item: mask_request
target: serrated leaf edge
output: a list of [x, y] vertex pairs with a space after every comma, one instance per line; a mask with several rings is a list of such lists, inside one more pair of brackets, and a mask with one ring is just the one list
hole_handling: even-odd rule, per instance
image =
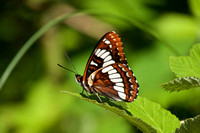
[[[200, 79], [195, 77], [179, 77], [181, 78], [176, 78], [172, 80], [165, 83], [161, 84], [161, 87], [168, 91], [172, 92], [177, 91], [185, 90], [190, 89], [197, 87], [200, 87]], [[175, 89], [173, 90], [165, 87], [171, 84], [172, 85], [176, 83], [181, 85], [179, 86], [184, 86], [184, 84], [180, 84], [184, 82], [183, 81], [187, 81], [185, 82], [190, 83], [186, 85], [185, 83], [185, 86], [187, 86], [191, 85], [191, 87], [185, 87], [185, 88], [183, 87], [183, 89]], [[177, 88], [179, 87], [174, 86]]]

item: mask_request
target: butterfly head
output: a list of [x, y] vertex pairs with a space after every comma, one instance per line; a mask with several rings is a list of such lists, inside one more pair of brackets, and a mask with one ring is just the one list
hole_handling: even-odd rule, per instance
[[76, 82], [80, 84], [81, 86], [82, 84], [82, 78], [84, 78], [80, 75], [76, 74], [75, 77]]

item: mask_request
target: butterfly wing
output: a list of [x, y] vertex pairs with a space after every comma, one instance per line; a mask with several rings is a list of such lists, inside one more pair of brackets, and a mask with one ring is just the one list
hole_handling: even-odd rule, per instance
[[119, 37], [115, 32], [109, 32], [103, 36], [98, 43], [96, 47], [93, 51], [89, 59], [84, 72], [83, 79], [83, 85], [85, 89], [90, 91], [91, 93], [95, 92], [114, 100], [121, 101], [121, 100], [129, 102], [133, 101], [137, 96], [138, 92], [138, 88], [139, 86], [135, 77], [133, 73], [128, 66], [123, 50], [121, 39]]
[[89, 78], [89, 86], [94, 89], [94, 91], [102, 95], [114, 100], [119, 101], [124, 100], [122, 101], [130, 102], [134, 100], [137, 97], [138, 93], [139, 86], [135, 77], [133, 73], [130, 69], [126, 64], [119, 63], [115, 63], [102, 68], [91, 74], [91, 75]]
[[126, 64], [127, 64], [126, 58], [125, 57], [123, 51], [122, 43], [120, 38], [114, 31], [106, 33], [102, 38], [101, 38], [97, 44], [97, 45], [93, 51], [87, 63], [83, 76], [83, 81], [85, 84], [87, 80], [90, 75], [97, 70], [108, 65], [120, 62]]

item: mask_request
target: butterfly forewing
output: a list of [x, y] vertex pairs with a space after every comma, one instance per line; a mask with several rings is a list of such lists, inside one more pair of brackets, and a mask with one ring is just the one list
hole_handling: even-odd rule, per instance
[[93, 51], [87, 63], [85, 71], [84, 70], [83, 80], [86, 81], [90, 74], [99, 69], [102, 67], [106, 66], [110, 64], [113, 64], [118, 62], [127, 63], [123, 52], [123, 49], [121, 40], [117, 34], [113, 31], [111, 32], [109, 32], [103, 36], [97, 44], [96, 48]]

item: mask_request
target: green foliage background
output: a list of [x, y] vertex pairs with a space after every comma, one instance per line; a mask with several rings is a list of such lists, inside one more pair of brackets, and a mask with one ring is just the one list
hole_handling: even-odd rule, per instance
[[200, 101], [199, 96], [200, 92], [199, 88], [177, 92], [170, 93], [161, 88], [159, 85], [175, 78], [175, 75], [170, 71], [169, 62], [169, 56], [184, 56], [189, 55], [189, 51], [196, 42], [199, 42], [200, 24], [200, 4], [198, 0], [179, 1], [161, 0], [146, 1], [144, 0], [104, 0], [100, 1], [96, 0], [83, 0], [75, 1], [71, 0], [49, 1], [44, 0], [8, 1], [4, 0], [0, 6], [1, 15], [0, 28], [0, 75], [4, 72], [9, 63], [24, 44], [39, 28], [57, 16], [76, 11], [82, 11], [89, 10], [94, 14], [86, 14], [82, 16], [77, 16], [75, 20], [69, 20], [57, 25], [50, 29], [30, 48], [17, 65], [0, 92], [0, 132], [5, 133], [42, 133], [46, 132], [69, 133], [108, 133], [113, 132], [118, 133], [141, 132], [123, 118], [107, 110], [67, 94], [59, 91], [66, 91], [80, 93], [83, 89], [74, 81], [74, 74], [60, 68], [55, 64], [60, 63], [71, 69], [72, 67], [65, 57], [64, 50], [68, 53], [72, 61], [80, 74], [82, 74], [91, 52], [100, 37], [108, 31], [114, 30], [119, 34], [122, 39], [126, 56], [130, 67], [134, 72], [140, 85], [140, 89], [139, 96], [144, 97], [159, 104], [170, 111], [181, 120], [195, 116], [200, 113]]

